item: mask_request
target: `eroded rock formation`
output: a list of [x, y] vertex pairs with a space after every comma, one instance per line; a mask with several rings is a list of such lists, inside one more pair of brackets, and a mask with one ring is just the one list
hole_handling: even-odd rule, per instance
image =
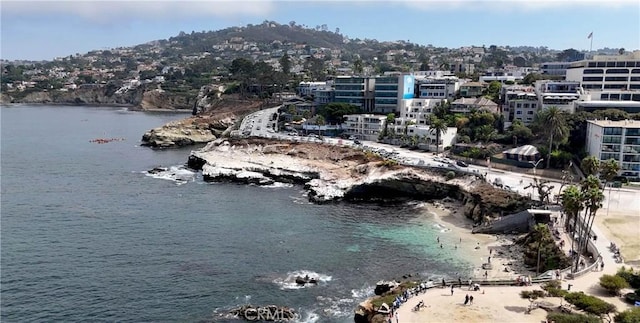
[[471, 175], [459, 175], [453, 179], [447, 179], [444, 171], [434, 169], [430, 170], [387, 164], [382, 158], [350, 148], [308, 143], [290, 143], [257, 139], [243, 140], [217, 140], [190, 154], [188, 163], [190, 167], [202, 170], [204, 179], [210, 181], [226, 181], [264, 185], [268, 185], [274, 182], [285, 182], [303, 184], [308, 191], [309, 200], [318, 203], [323, 203], [342, 200], [364, 202], [383, 201], [428, 200], [450, 197], [463, 202], [465, 215], [477, 223], [483, 222], [487, 219], [524, 210], [528, 205], [527, 199], [511, 192], [498, 189]]

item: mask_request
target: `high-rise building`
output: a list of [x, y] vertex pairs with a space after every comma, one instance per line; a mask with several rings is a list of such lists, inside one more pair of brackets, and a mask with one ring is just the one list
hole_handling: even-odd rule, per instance
[[590, 155], [595, 157], [602, 161], [613, 159], [619, 162], [621, 167], [620, 175], [628, 178], [631, 180], [640, 180], [640, 121], [634, 120], [610, 121], [612, 120], [587, 120], [587, 126], [586, 149]]

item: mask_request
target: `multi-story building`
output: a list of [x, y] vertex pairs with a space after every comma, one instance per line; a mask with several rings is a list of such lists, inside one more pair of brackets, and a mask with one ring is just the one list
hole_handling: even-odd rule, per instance
[[410, 99], [414, 97], [415, 87], [415, 77], [412, 75], [403, 74], [405, 75], [393, 75], [376, 77], [374, 80], [374, 111], [372, 112], [383, 114], [394, 113], [399, 110], [399, 102], [403, 99]]
[[568, 68], [571, 64], [570, 62], [547, 62], [540, 65], [541, 74], [546, 75], [560, 77], [563, 79], [566, 77], [566, 72]]
[[575, 101], [575, 107], [576, 111], [581, 111], [592, 112], [600, 110], [612, 109], [616, 109], [624, 111], [628, 113], [640, 113], [640, 101], [620, 101], [598, 100], [592, 100], [590, 101]]
[[418, 125], [423, 125], [427, 124], [433, 108], [440, 100], [423, 99], [419, 98], [413, 99], [405, 99], [401, 100], [400, 105], [399, 113], [397, 117], [402, 118], [406, 120], [410, 120], [414, 123]]
[[640, 51], [635, 51], [622, 55], [595, 55], [592, 59], [573, 62], [566, 71], [566, 81], [582, 82], [582, 87], [587, 91], [622, 90], [640, 90]]
[[502, 113], [503, 113], [505, 122], [505, 127], [508, 127], [514, 120], [519, 120], [525, 124], [529, 124], [533, 122], [535, 114], [538, 109], [538, 99], [533, 86], [513, 85], [511, 86], [506, 86], [501, 89]]
[[460, 89], [460, 82], [458, 78], [454, 76], [447, 76], [445, 77], [428, 77], [418, 81], [418, 97], [426, 99], [452, 100]]
[[358, 106], [365, 112], [374, 112], [374, 88], [375, 80], [369, 77], [349, 76], [337, 76], [334, 81], [334, 101], [340, 103], [346, 103]]
[[345, 121], [343, 125], [344, 134], [355, 137], [359, 139], [373, 141], [377, 141], [379, 135], [384, 128], [387, 117], [383, 115], [363, 114], [354, 114], [350, 115], [344, 115]]
[[456, 100], [451, 103], [450, 111], [454, 113], [469, 113], [475, 110], [480, 110], [487, 111], [493, 113], [499, 113], [498, 105], [494, 102], [488, 99], [483, 97], [478, 98], [461, 98]]
[[300, 82], [298, 88], [297, 87], [298, 95], [302, 97], [309, 96], [313, 96], [314, 92], [320, 89], [327, 89], [325, 88], [332, 86], [326, 82]]
[[461, 85], [460, 88], [460, 96], [465, 97], [477, 97], [482, 95], [484, 90], [487, 85], [486, 83], [480, 82], [468, 82], [466, 83]]
[[602, 161], [613, 159], [619, 162], [621, 167], [620, 175], [635, 181], [640, 181], [640, 121], [634, 120], [610, 121], [612, 120], [587, 120], [587, 127], [586, 148], [589, 155], [594, 156]]
[[581, 99], [583, 100], [588, 99], [588, 95], [586, 95], [581, 87], [580, 82], [568, 81], [557, 81], [541, 80], [536, 82], [535, 86], [538, 98], [538, 107], [541, 109], [545, 109], [554, 106], [569, 113], [574, 113], [575, 111], [574, 101]]
[[314, 96], [314, 103], [317, 107], [325, 105], [334, 101], [335, 90], [331, 87], [326, 87], [328, 88], [324, 88], [316, 90]]

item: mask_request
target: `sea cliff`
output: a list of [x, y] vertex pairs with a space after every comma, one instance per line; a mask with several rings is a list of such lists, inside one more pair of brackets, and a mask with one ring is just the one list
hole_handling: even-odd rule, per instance
[[201, 149], [193, 151], [189, 156], [188, 165], [193, 168], [202, 170], [204, 179], [208, 181], [227, 181], [260, 185], [270, 185], [276, 182], [286, 182], [304, 185], [308, 192], [309, 199], [317, 204], [338, 201], [371, 202], [398, 202], [412, 200], [432, 200], [450, 197], [463, 202], [465, 216], [477, 223], [485, 222], [499, 216], [524, 210], [528, 207], [529, 200], [514, 193], [496, 188], [473, 175], [459, 174], [452, 178], [446, 176], [447, 171], [412, 167], [400, 165], [371, 153], [351, 148], [313, 143], [302, 143], [275, 141], [263, 139], [247, 139], [223, 140], [217, 139]]

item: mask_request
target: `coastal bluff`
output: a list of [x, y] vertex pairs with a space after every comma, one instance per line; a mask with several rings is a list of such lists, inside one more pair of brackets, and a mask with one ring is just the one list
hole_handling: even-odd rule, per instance
[[215, 140], [198, 150], [192, 151], [188, 160], [188, 166], [194, 169], [202, 170], [204, 181], [223, 181], [259, 185], [272, 185], [277, 182], [291, 183], [303, 185], [308, 192], [309, 200], [316, 203], [325, 203], [338, 201], [361, 202], [401, 202], [411, 200], [431, 200], [449, 197], [461, 201], [464, 206], [464, 215], [478, 224], [505, 214], [518, 212], [527, 208], [530, 201], [514, 193], [496, 188], [475, 176], [461, 173], [451, 178], [447, 176], [447, 170], [419, 168], [400, 165], [372, 153], [352, 148], [313, 143], [287, 142], [256, 138], [244, 139]]

